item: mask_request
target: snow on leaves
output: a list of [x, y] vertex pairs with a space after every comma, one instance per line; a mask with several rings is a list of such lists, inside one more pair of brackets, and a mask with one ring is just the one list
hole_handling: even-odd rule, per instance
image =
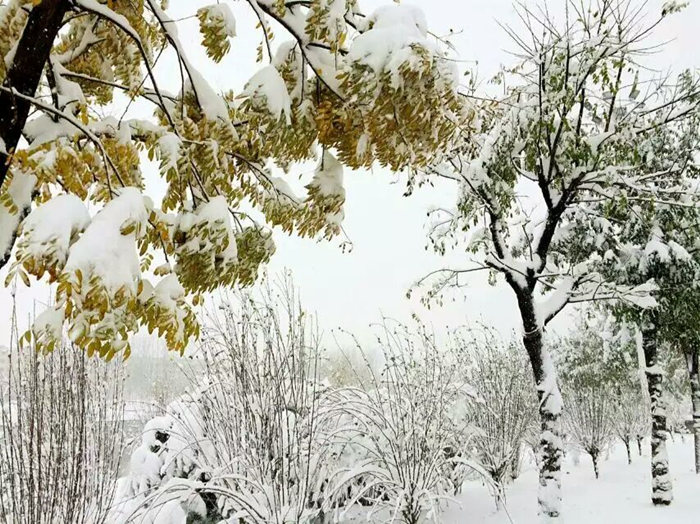
[[[440, 252], [464, 242], [459, 231], [481, 230], [469, 247], [475, 255], [476, 269], [487, 269], [503, 274], [510, 285], [529, 294], [536, 289], [547, 296], [537, 315], [540, 326], [550, 321], [567, 303], [601, 299], [624, 299], [637, 306], [653, 307], [652, 288], [644, 283], [654, 275], [632, 280], [619, 274], [634, 266], [637, 273], [650, 259], [682, 261], [694, 243], [693, 224], [697, 224], [697, 168], [693, 156], [700, 143], [698, 131], [698, 77], [686, 72], [673, 79], [646, 82], [645, 93], [639, 94], [637, 65], [639, 30], [624, 25], [618, 32], [612, 19], [599, 20], [599, 14], [591, 14], [578, 20], [565, 34], [545, 31], [546, 40], [524, 48], [524, 61], [512, 69], [513, 84], [504, 100], [480, 102], [480, 119], [435, 172], [458, 181], [460, 188], [456, 210], [436, 211], [432, 242]], [[621, 87], [628, 82], [635, 87], [629, 93]]]
[[243, 95], [251, 98], [253, 102], [261, 101], [266, 107], [270, 114], [278, 120], [283, 116], [287, 125], [291, 125], [291, 100], [284, 81], [278, 71], [272, 64], [261, 69], [248, 81], [243, 92]]
[[[181, 350], [199, 330], [190, 307], [215, 287], [252, 284], [275, 250], [268, 225], [303, 236], [338, 236], [343, 215], [342, 165], [368, 166], [375, 162], [403, 170], [425, 165], [452, 135], [462, 114], [451, 69], [441, 48], [428, 41], [424, 17], [416, 8], [390, 6], [365, 19], [354, 1], [328, 0], [307, 4], [257, 0], [248, 4], [260, 19], [265, 39], [271, 38], [270, 23], [276, 19], [290, 37], [239, 93], [216, 91], [194, 66], [178, 36], [178, 24], [156, 0], [132, 3], [79, 0], [70, 5], [62, 31], [57, 33], [35, 97], [21, 94], [36, 112], [24, 126], [29, 147], [5, 144], [13, 162], [0, 193], [9, 228], [2, 247], [9, 255], [20, 220], [33, 201], [39, 206], [23, 228], [12, 273], [29, 283], [29, 274], [57, 284], [56, 308], [64, 308], [63, 326], [78, 344], [109, 359], [121, 350], [128, 354], [128, 336], [141, 326], [162, 334], [172, 349]], [[196, 11], [204, 49], [212, 61], [221, 61], [235, 42], [236, 26], [232, 5], [217, 2]], [[0, 72], [3, 81], [28, 15], [19, 0], [9, 2], [0, 12], [0, 52], [5, 60]], [[182, 72], [181, 88], [176, 95], [163, 90], [154, 65], [161, 52], [173, 54]], [[141, 153], [159, 162], [159, 172], [167, 187], [163, 201], [152, 204], [147, 197], [150, 191], [142, 174]], [[305, 184], [306, 195], [295, 195], [287, 179], [296, 162], [318, 159], [319, 167]], [[154, 107], [153, 118], [107, 116], [113, 105], [144, 99]], [[13, 181], [33, 180], [19, 196]], [[42, 336], [59, 331], [36, 328]], [[151, 264], [159, 259], [152, 284]], [[93, 205], [98, 211], [89, 216], [85, 210]]]
[[231, 46], [229, 39], [236, 36], [236, 28], [235, 19], [228, 5], [224, 3], [214, 4], [201, 8], [197, 11], [197, 15], [200, 25], [200, 31], [202, 34], [202, 44], [205, 48], [208, 56], [218, 63], [227, 53]]

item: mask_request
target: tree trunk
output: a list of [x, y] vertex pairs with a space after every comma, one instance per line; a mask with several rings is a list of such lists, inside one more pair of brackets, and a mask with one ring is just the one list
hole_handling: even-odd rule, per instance
[[623, 440], [625, 446], [628, 463], [628, 464], [632, 464], [631, 445], [631, 441], [630, 443], [631, 438], [627, 435]]
[[694, 439], [695, 471], [700, 475], [700, 364], [699, 351], [695, 350], [686, 354], [687, 358], [690, 386], [691, 384], [691, 396], [693, 413], [692, 428]]
[[[11, 155], [17, 147], [30, 110], [30, 103], [5, 89], [12, 89], [21, 94], [32, 97], [35, 95], [44, 67], [48, 60], [52, 46], [62, 24], [63, 18], [72, 3], [66, 0], [43, 0], [33, 6], [15, 51], [13, 59], [3, 83], [3, 88], [0, 92], [0, 144], [4, 144], [4, 148], [0, 146], [0, 188], [2, 188], [10, 165]], [[6, 265], [17, 231], [2, 232], [2, 238], [7, 239], [8, 245], [0, 246], [0, 267]], [[19, 213], [27, 213], [24, 208]]]
[[510, 476], [512, 482], [517, 479], [520, 473], [521, 463], [521, 444], [518, 444], [518, 446], [514, 453], [513, 457], [511, 458], [510, 465]]
[[538, 453], [539, 457], [539, 490], [538, 495], [539, 511], [542, 516], [558, 517], [561, 510], [561, 466], [563, 455], [563, 447], [561, 425], [562, 400], [554, 364], [548, 350], [543, 345], [542, 329], [536, 316], [532, 295], [523, 293], [518, 295], [519, 306], [524, 329], [523, 342], [528, 354], [536, 384], [539, 403], [539, 412], [541, 429]]
[[643, 438], [641, 435], [637, 435], [636, 438], [638, 453], [638, 454], [641, 458], [642, 454], [642, 444]]
[[672, 486], [669, 470], [668, 459], [666, 447], [667, 431], [665, 407], [662, 395], [663, 391], [663, 378], [662, 371], [658, 363], [658, 327], [657, 316], [654, 312], [650, 312], [642, 325], [642, 342], [645, 360], [648, 389], [650, 400], [650, 406], [652, 426], [651, 431], [651, 461], [652, 483], [652, 501], [654, 505], [669, 505], [673, 499]]
[[599, 471], [598, 462], [599, 452], [597, 451], [593, 451], [589, 453], [592, 459], [593, 466], [595, 478], [599, 480]]

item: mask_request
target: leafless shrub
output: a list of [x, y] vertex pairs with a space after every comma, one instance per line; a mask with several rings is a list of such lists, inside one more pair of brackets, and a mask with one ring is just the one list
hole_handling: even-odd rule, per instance
[[[471, 462], [467, 453], [472, 432], [468, 423], [452, 416], [469, 393], [466, 383], [451, 359], [452, 354], [439, 348], [433, 335], [421, 327], [414, 331], [402, 325], [384, 321], [377, 340], [386, 364], [378, 374], [367, 361], [363, 375], [370, 377], [369, 383], [364, 383], [362, 388], [341, 388], [331, 394], [332, 406], [354, 423], [346, 427], [346, 450], [353, 458], [346, 466], [345, 475], [360, 481], [353, 486], [351, 502], [360, 501], [373, 506], [372, 521], [399, 521], [409, 524], [439, 520], [440, 503], [453, 494], [462, 479], [455, 480], [454, 473], [458, 466], [479, 469], [477, 465]], [[355, 339], [356, 350], [364, 354], [361, 344]]]
[[625, 447], [627, 456], [628, 463], [632, 464], [632, 455], [631, 448], [634, 441], [639, 437], [646, 434], [649, 423], [648, 418], [648, 408], [639, 383], [635, 384], [625, 384], [618, 387], [614, 399], [614, 413], [612, 422], [615, 435], [622, 441]]
[[565, 411], [565, 424], [568, 432], [580, 448], [590, 456], [592, 460], [595, 477], [599, 478], [599, 457], [611, 444], [614, 434], [614, 419], [616, 411], [616, 406], [613, 394], [604, 387], [592, 386], [584, 386], [580, 384], [575, 387], [569, 386], [564, 387]]
[[202, 398], [203, 412], [213, 440], [219, 443], [220, 464], [233, 464], [229, 473], [219, 477], [228, 490], [238, 492], [241, 496], [227, 501], [225, 505], [246, 516], [246, 522], [305, 522], [321, 516], [329, 501], [323, 500], [327, 470], [332, 464], [331, 447], [324, 445], [324, 434], [332, 423], [322, 409], [321, 397], [324, 393], [319, 381], [319, 340], [312, 321], [302, 310], [291, 282], [285, 279], [276, 286], [267, 286], [260, 301], [245, 295], [238, 300], [239, 309], [230, 303], [223, 303], [219, 315], [213, 317], [203, 352], [210, 389]]
[[250, 523], [323, 522], [341, 492], [328, 482], [334, 462], [334, 425], [338, 419], [323, 408], [324, 389], [318, 380], [319, 346], [312, 319], [303, 313], [290, 280], [264, 286], [259, 293], [226, 294], [209, 316], [202, 346], [198, 355], [202, 362], [199, 375], [191, 377], [193, 393], [170, 405], [164, 415], [148, 423], [141, 446], [133, 453], [139, 464], [149, 464], [148, 468], [132, 468], [130, 475], [120, 480], [118, 522], [132, 522], [169, 513], [211, 520], [236, 519]]
[[17, 524], [68, 523], [91, 524], [104, 522], [111, 500], [122, 448], [122, 379], [120, 363], [108, 363], [95, 359], [88, 359], [84, 353], [67, 342], [47, 355], [38, 354], [33, 347], [20, 347], [15, 343], [9, 353], [4, 376], [0, 380], [0, 521]]
[[529, 364], [522, 356], [523, 352], [517, 343], [504, 341], [493, 329], [483, 328], [459, 333], [458, 339], [460, 367], [464, 369], [465, 379], [472, 389], [473, 395], [468, 397], [464, 417], [479, 430], [472, 440], [473, 453], [499, 489], [496, 491], [497, 503], [503, 495], [503, 486], [510, 480], [518, 477], [521, 457], [528, 429], [537, 419], [537, 401], [533, 392], [533, 379]]

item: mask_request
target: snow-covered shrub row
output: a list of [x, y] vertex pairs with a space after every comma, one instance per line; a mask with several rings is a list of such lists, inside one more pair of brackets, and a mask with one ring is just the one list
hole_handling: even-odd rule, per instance
[[[303, 312], [288, 280], [266, 288], [261, 296], [249, 294], [226, 296], [209, 316], [204, 343], [197, 354], [202, 372], [192, 382], [191, 392], [170, 404], [162, 415], [148, 421], [125, 476], [119, 480], [111, 522], [184, 523], [189, 522], [244, 523], [307, 523], [346, 522], [359, 517], [375, 522], [438, 522], [447, 500], [458, 494], [467, 476], [477, 476], [490, 487], [498, 505], [504, 500], [508, 482], [517, 477], [525, 446], [530, 446], [539, 462], [540, 426], [530, 370], [517, 343], [505, 341], [490, 328], [457, 331], [441, 343], [422, 324], [413, 329], [385, 319], [371, 348], [347, 333], [334, 337], [347, 365], [343, 369], [339, 353], [327, 361], [311, 319]], [[562, 374], [566, 450], [590, 455], [597, 476], [598, 464], [616, 437], [629, 447], [648, 433], [649, 421], [634, 335], [609, 317], [588, 312], [567, 337], [558, 340], [552, 349]], [[676, 406], [678, 424], [689, 417], [681, 400], [685, 387], [676, 357], [662, 363], [669, 377], [679, 376], [678, 386], [669, 388], [669, 404]]]
[[146, 425], [139, 447], [134, 450], [127, 474], [119, 480], [112, 522], [183, 523], [187, 522], [306, 523], [339, 522], [368, 510], [372, 521], [400, 521], [410, 523], [438, 520], [443, 501], [456, 493], [466, 471], [484, 471], [471, 460], [470, 439], [474, 431], [468, 419], [456, 416], [471, 393], [449, 351], [442, 350], [425, 330], [411, 331], [402, 326], [385, 325], [380, 337], [382, 368], [357, 370], [358, 383], [336, 387], [321, 378], [325, 364], [312, 324], [300, 308], [291, 286], [268, 287], [261, 301], [247, 296], [227, 297], [209, 318], [205, 341], [199, 353], [205, 372], [194, 388]]

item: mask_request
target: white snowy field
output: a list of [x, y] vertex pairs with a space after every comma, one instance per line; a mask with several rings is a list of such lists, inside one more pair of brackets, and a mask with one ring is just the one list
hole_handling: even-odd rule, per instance
[[[674, 485], [674, 501], [670, 507], [654, 507], [650, 500], [650, 480], [649, 445], [646, 441], [640, 458], [633, 449], [633, 463], [628, 465], [623, 445], [616, 445], [607, 460], [601, 462], [599, 479], [595, 479], [589, 456], [580, 455], [579, 465], [575, 465], [571, 453], [567, 454], [563, 479], [563, 516], [556, 522], [564, 524], [700, 524], [700, 476], [694, 473], [692, 437], [686, 436], [684, 443], [678, 435], [668, 442], [670, 467]], [[532, 524], [542, 522], [537, 515], [536, 493], [537, 489], [537, 471], [533, 464], [525, 464], [521, 475], [507, 490], [506, 510], [496, 510], [493, 500], [485, 486], [476, 481], [466, 482], [458, 499], [459, 504], [453, 503], [442, 516], [446, 524], [482, 523], [487, 524]]]

